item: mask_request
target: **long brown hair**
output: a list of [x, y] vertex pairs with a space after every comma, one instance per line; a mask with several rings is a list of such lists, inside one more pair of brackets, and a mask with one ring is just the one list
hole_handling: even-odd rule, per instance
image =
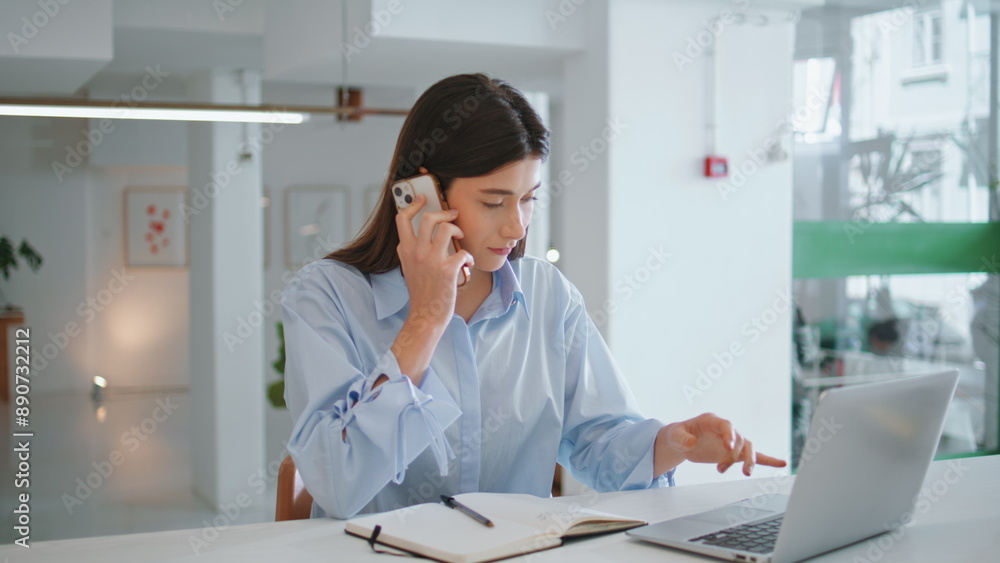
[[[389, 188], [395, 181], [418, 174], [419, 167], [425, 167], [439, 179], [443, 193], [447, 193], [453, 179], [483, 176], [511, 163], [528, 158], [546, 158], [548, 154], [548, 131], [537, 114], [519, 91], [507, 83], [481, 74], [462, 74], [443, 79], [432, 86], [420, 96], [404, 122], [379, 201], [358, 236], [344, 247], [325, 256], [353, 266], [365, 273], [382, 273], [397, 267], [400, 262], [396, 250], [399, 240], [395, 219], [397, 211]], [[524, 255], [525, 239], [521, 239], [509, 255], [509, 261]]]

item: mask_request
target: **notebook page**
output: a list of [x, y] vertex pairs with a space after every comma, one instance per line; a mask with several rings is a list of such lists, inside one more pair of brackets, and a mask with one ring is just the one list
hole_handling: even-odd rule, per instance
[[[583, 522], [598, 521], [645, 523], [640, 521], [571, 504], [525, 494], [468, 493], [455, 496], [459, 501], [487, 517], [493, 519], [500, 518], [537, 528], [548, 536], [561, 537], [572, 527]], [[628, 525], [611, 524], [606, 526], [593, 528], [583, 533], [592, 533], [604, 529], [608, 530], [631, 527]]]
[[365, 537], [370, 536], [375, 525], [380, 525], [382, 530], [378, 540], [384, 543], [447, 561], [476, 561], [531, 552], [561, 544], [559, 537], [550, 538], [540, 534], [537, 528], [485, 513], [494, 523], [494, 527], [487, 527], [459, 511], [449, 508], [442, 504], [424, 504], [387, 513], [364, 516], [350, 520], [346, 526], [347, 531]]

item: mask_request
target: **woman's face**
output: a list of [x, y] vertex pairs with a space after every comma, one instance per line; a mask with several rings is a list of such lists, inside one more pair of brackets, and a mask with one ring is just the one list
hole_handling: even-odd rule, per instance
[[497, 271], [507, 259], [507, 256], [525, 235], [532, 216], [536, 190], [540, 187], [540, 159], [528, 158], [510, 164], [492, 173], [483, 176], [468, 178], [455, 178], [448, 189], [447, 202], [452, 209], [459, 210], [455, 224], [463, 231], [464, 237], [460, 242], [463, 248], [473, 255], [475, 263], [474, 270], [489, 272]]

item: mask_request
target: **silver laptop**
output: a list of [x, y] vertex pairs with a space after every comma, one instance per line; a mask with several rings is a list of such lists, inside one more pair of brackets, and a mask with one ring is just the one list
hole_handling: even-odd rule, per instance
[[791, 495], [762, 495], [705, 512], [629, 530], [627, 535], [646, 541], [729, 560], [782, 563], [802, 560], [897, 528], [906, 522], [905, 514], [911, 512], [942, 433], [945, 414], [959, 379], [957, 369], [942, 373], [902, 377], [889, 381], [831, 389], [824, 394], [814, 413]]

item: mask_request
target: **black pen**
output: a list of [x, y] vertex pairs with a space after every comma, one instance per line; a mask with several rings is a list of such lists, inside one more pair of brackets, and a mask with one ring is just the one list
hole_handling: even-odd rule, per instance
[[490, 527], [494, 527], [493, 522], [484, 516], [473, 510], [452, 497], [441, 495], [440, 496], [443, 503], [450, 508], [455, 509], [467, 515], [486, 526]]

